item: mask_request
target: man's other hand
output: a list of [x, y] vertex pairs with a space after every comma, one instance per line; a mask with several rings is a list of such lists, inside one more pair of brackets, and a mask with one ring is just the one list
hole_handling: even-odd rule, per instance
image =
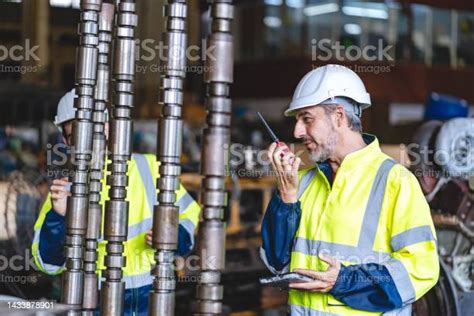
[[341, 266], [339, 261], [326, 255], [319, 255], [319, 258], [330, 265], [326, 271], [317, 271], [305, 269], [296, 269], [293, 271], [312, 278], [315, 280], [311, 282], [297, 283], [290, 283], [290, 289], [304, 290], [314, 292], [329, 292], [333, 287], [336, 282]]

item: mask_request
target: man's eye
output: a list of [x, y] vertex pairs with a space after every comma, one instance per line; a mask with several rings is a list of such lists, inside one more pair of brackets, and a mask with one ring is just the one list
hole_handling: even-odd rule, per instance
[[304, 117], [303, 120], [304, 123], [310, 123], [311, 122], [311, 118], [307, 117]]

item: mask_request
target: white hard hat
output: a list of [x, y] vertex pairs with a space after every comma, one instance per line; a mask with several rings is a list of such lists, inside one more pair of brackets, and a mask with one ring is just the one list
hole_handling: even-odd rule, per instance
[[359, 76], [353, 71], [346, 67], [340, 65], [331, 64], [315, 69], [306, 74], [300, 81], [297, 86], [288, 109], [284, 112], [285, 116], [293, 116], [296, 110], [317, 105], [323, 103], [328, 104], [328, 98], [333, 100], [337, 97], [344, 97], [355, 101], [360, 106], [362, 110], [371, 106], [370, 96], [367, 92], [363, 83]]
[[75, 89], [72, 89], [72, 90], [66, 93], [60, 100], [58, 104], [57, 111], [54, 122], [55, 125], [60, 128], [62, 124], [75, 118], [75, 112], [74, 103], [75, 93]]
[[[59, 101], [57, 109], [57, 113], [55, 117], [54, 123], [62, 132], [62, 124], [68, 121], [75, 119], [75, 112], [76, 110], [74, 106], [74, 100], [76, 96], [74, 87], [73, 89], [65, 94]], [[108, 121], [108, 112], [105, 108], [105, 120]]]

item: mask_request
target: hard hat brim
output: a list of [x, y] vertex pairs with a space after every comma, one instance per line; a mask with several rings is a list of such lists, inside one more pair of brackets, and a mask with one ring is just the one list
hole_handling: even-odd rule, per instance
[[[322, 100], [316, 104], [312, 103], [304, 103], [296, 105], [297, 104], [293, 104], [294, 102], [290, 103], [289, 108], [284, 112], [284, 116], [287, 117], [291, 117], [295, 116], [297, 111], [301, 109], [321, 105], [319, 104], [323, 102], [326, 100]], [[354, 100], [360, 105], [361, 109], [361, 110], [365, 110], [371, 106], [369, 93], [367, 96], [369, 102], [359, 102], [358, 100]]]

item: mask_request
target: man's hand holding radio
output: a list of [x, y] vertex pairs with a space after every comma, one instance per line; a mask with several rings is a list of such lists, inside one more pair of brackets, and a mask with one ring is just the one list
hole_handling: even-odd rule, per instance
[[295, 203], [298, 199], [297, 194], [299, 181], [298, 178], [298, 171], [301, 159], [297, 157], [291, 152], [286, 144], [282, 142], [273, 142], [269, 148], [268, 153], [268, 157], [276, 174], [278, 187], [281, 198], [285, 203]]

